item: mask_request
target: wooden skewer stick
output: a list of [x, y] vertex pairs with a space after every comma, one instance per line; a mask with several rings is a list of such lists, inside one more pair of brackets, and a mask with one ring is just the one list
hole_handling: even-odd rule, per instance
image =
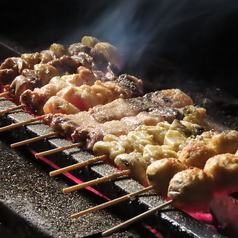
[[14, 143], [10, 145], [12, 148], [23, 145], [37, 141], [43, 139], [53, 136], [60, 134], [56, 132], [54, 132], [44, 135], [29, 139], [25, 140], [15, 143]]
[[4, 97], [10, 94], [9, 93], [7, 90], [6, 92], [0, 93], [0, 97]]
[[45, 117], [45, 115], [43, 115], [32, 119], [30, 119], [26, 121], [13, 124], [11, 124], [11, 125], [0, 128], [0, 132], [14, 128], [20, 126], [33, 122], [38, 121]]
[[35, 154], [36, 159], [37, 158], [51, 154], [55, 153], [68, 149], [77, 147], [81, 146], [82, 143], [80, 141], [79, 143], [75, 143], [70, 145], [58, 148], [46, 151], [38, 153]]
[[102, 182], [108, 181], [112, 179], [114, 179], [120, 177], [124, 175], [128, 175], [130, 172], [130, 170], [123, 170], [125, 171], [121, 171], [108, 176], [103, 177], [92, 180], [84, 183], [75, 185], [67, 188], [63, 189], [63, 193], [66, 193], [78, 190], [84, 188], [88, 186], [95, 185]]
[[62, 168], [55, 170], [49, 173], [50, 176], [52, 177], [69, 171], [79, 168], [83, 167], [96, 162], [99, 161], [105, 160], [106, 158], [106, 156], [104, 155], [100, 156], [99, 156], [88, 160], [80, 163], [75, 164]]
[[124, 222], [106, 231], [102, 233], [102, 236], [108, 236], [113, 233], [123, 228], [124, 228], [133, 223], [151, 214], [162, 208], [167, 206], [173, 203], [173, 200], [170, 200], [158, 206], [143, 213]]
[[26, 105], [24, 104], [23, 104], [10, 108], [0, 111], [0, 114], [4, 114], [18, 109], [24, 108]]
[[153, 186], [149, 186], [133, 193], [128, 194], [124, 196], [118, 198], [107, 202], [99, 205], [80, 212], [78, 213], [76, 213], [70, 216], [72, 218], [76, 218], [83, 215], [102, 209], [106, 208], [106, 207], [114, 205], [118, 203], [136, 196], [142, 193], [144, 193], [148, 191], [153, 189]]

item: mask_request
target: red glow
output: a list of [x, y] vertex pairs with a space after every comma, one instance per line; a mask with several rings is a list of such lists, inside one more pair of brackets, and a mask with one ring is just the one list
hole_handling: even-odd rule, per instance
[[[76, 183], [76, 184], [80, 184], [84, 183], [83, 181], [77, 178], [68, 172], [63, 173], [64, 177], [65, 176]], [[44, 157], [39, 157], [40, 161], [41, 160], [52, 167], [52, 168], [56, 169], [60, 169], [60, 167], [55, 164], [51, 161]], [[108, 200], [110, 200], [110, 199], [93, 188], [89, 186], [87, 187], [86, 188], [86, 189]], [[32, 151], [33, 154], [36, 154], [36, 152]]]
[[[209, 227], [214, 230], [216, 230], [216, 229], [213, 224], [213, 218], [211, 214], [209, 213], [190, 213], [188, 214], [197, 220], [198, 220], [202, 222]], [[62, 174], [65, 176], [76, 183], [76, 184], [80, 184], [84, 183], [83, 181], [77, 178], [68, 172], [66, 172]], [[50, 166], [55, 169], [60, 169], [60, 167], [55, 164], [51, 161], [44, 157], [39, 157], [39, 159]], [[163, 237], [158, 231], [153, 229], [149, 226], [143, 223], [141, 224], [147, 229], [151, 231], [155, 236], [159, 238], [163, 238]], [[89, 186], [84, 189], [86, 189], [96, 194], [97, 195], [102, 197], [109, 201], [110, 199], [104, 195], [93, 188]], [[34, 154], [36, 154], [36, 152], [34, 151], [30, 151]], [[169, 199], [165, 198], [163, 199], [167, 200]]]

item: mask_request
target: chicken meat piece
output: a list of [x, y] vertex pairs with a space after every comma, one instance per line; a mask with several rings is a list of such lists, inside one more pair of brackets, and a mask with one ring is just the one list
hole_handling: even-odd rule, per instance
[[23, 59], [19, 57], [14, 57], [10, 58], [7, 58], [0, 66], [0, 70], [5, 69], [12, 69], [15, 73], [17, 75], [21, 74], [21, 73], [24, 69], [29, 68], [29, 67], [26, 61]]
[[12, 69], [0, 69], [0, 84], [4, 86], [5, 85], [9, 85], [14, 79], [18, 74], [19, 73], [17, 73]]
[[137, 152], [134, 152], [130, 153], [122, 153], [115, 157], [114, 163], [120, 168], [124, 170], [130, 169], [130, 177], [137, 181], [143, 185], [146, 185], [146, 169], [148, 165], [148, 163], [143, 157], [141, 153]]
[[21, 95], [20, 97], [20, 101], [21, 103], [26, 105], [26, 110], [32, 112], [36, 115], [41, 115], [44, 113], [43, 110], [43, 106], [48, 99], [54, 95], [60, 90], [65, 87], [69, 85], [67, 83], [65, 80], [58, 76], [51, 78], [50, 83], [40, 88], [35, 88], [33, 91], [29, 89], [24, 91]]
[[[75, 127], [75, 132], [74, 134], [75, 140], [85, 140], [85, 138], [95, 138], [91, 146], [100, 138], [100, 139], [107, 133], [114, 132], [117, 134], [125, 134], [142, 124], [151, 124], [155, 125], [159, 121], [165, 121], [163, 120], [171, 121], [175, 119], [181, 120], [184, 116], [183, 114], [184, 108], [178, 109], [166, 107], [168, 100], [159, 100], [161, 104], [151, 99], [151, 93], [142, 97], [126, 99], [117, 99], [110, 103], [103, 105], [98, 105], [90, 109], [85, 113], [80, 112], [74, 115], [52, 114], [48, 114], [43, 120], [43, 122], [51, 126], [53, 130], [58, 130], [62, 131], [60, 123], [61, 119], [70, 123], [71, 120]], [[159, 93], [155, 92], [158, 97], [163, 96], [163, 92]], [[140, 114], [138, 113], [143, 112], [136, 118], [129, 118]], [[102, 124], [106, 122], [109, 122], [103, 126]], [[125, 121], [120, 121], [123, 117]], [[91, 118], [92, 119], [87, 121], [87, 118]], [[169, 105], [171, 105], [172, 98], [171, 100]], [[82, 121], [85, 121], [82, 126]], [[100, 124], [101, 128], [97, 125]], [[173, 99], [177, 101], [177, 98]], [[192, 102], [188, 100], [190, 104]], [[193, 113], [195, 110], [191, 110]]]
[[23, 70], [29, 68], [28, 64], [27, 63], [24, 59], [22, 59], [19, 57], [14, 57], [10, 58], [7, 58], [0, 66], [0, 83], [3, 85], [10, 85], [15, 78], [17, 76], [21, 74]]
[[83, 66], [93, 70], [99, 70], [105, 73], [108, 71], [107, 68], [109, 64], [108, 60], [107, 60], [101, 52], [97, 50], [90, 46], [88, 46], [82, 43], [76, 43], [69, 46], [69, 52], [72, 57], [75, 57], [79, 59]]
[[174, 109], [168, 109], [166, 110], [164, 109], [160, 111], [155, 109], [156, 113], [154, 111], [148, 112], [142, 112], [134, 116], [128, 117], [124, 117], [120, 120], [114, 120], [99, 124], [93, 124], [86, 126], [80, 126], [76, 128], [74, 132], [71, 136], [74, 141], [86, 141], [86, 149], [91, 150], [96, 142], [103, 139], [107, 134], [111, 134], [117, 136], [125, 135], [134, 130], [141, 125], [151, 125], [155, 126], [158, 123], [162, 121], [170, 121], [170, 122], [178, 117], [181, 117], [181, 113], [179, 113]]
[[33, 69], [35, 64], [39, 64], [41, 61], [41, 53], [37, 52], [33, 53], [26, 53], [21, 55], [21, 59], [25, 60], [27, 63], [29, 67], [29, 69]]
[[212, 200], [214, 195], [214, 191], [215, 183], [213, 177], [204, 171], [198, 168], [190, 168], [176, 173], [170, 181], [168, 189], [168, 197], [173, 200], [173, 204], [180, 209], [192, 212], [202, 212], [207, 211]]
[[9, 92], [9, 93], [8, 97], [14, 100], [15, 103], [20, 103], [20, 98], [24, 91], [28, 90], [32, 90], [35, 88], [41, 88], [41, 87], [49, 82], [51, 78], [58, 75], [58, 71], [53, 66], [45, 64], [38, 64], [34, 66], [34, 69], [25, 69], [23, 70], [21, 75], [19, 75], [14, 79], [10, 85], [6, 85], [4, 89], [4, 91]]
[[[176, 104], [180, 109], [184, 104], [179, 105], [178, 103], [173, 103], [173, 100], [178, 101], [181, 97], [182, 94], [185, 99], [189, 103], [185, 106], [192, 105], [192, 99], [188, 96], [182, 92], [181, 93], [177, 92], [176, 94], [171, 93], [169, 94], [166, 89], [161, 91], [152, 93], [148, 93], [141, 97], [125, 99], [120, 98], [115, 100], [110, 103], [103, 105], [99, 105], [92, 108], [88, 111], [95, 119], [101, 123], [112, 120], [119, 120], [124, 117], [134, 116], [143, 111], [147, 112], [151, 110], [152, 112], [156, 107], [159, 110], [163, 110], [163, 107], [172, 107]], [[173, 90], [178, 91], [178, 89], [173, 89]], [[175, 94], [179, 97], [174, 97]], [[169, 89], [170, 93], [172, 89]], [[174, 95], [171, 97], [168, 95]], [[179, 113], [178, 110], [175, 112]], [[164, 96], [167, 95], [167, 98]], [[162, 99], [159, 98], [162, 97]], [[179, 119], [179, 114], [178, 116]]]
[[[80, 86], [84, 84], [93, 84], [98, 78], [99, 77], [90, 70], [82, 66], [78, 68], [78, 73], [76, 74], [66, 75], [59, 77], [61, 76], [56, 76], [52, 78], [49, 82], [49, 83], [42, 87], [38, 88], [34, 88], [34, 90], [27, 90], [23, 93], [21, 94], [20, 98], [20, 102], [26, 105], [28, 110], [35, 113], [36, 115], [40, 115], [44, 114], [43, 107], [48, 100], [49, 99], [53, 96], [54, 96], [61, 90], [65, 88], [70, 85], [75, 85]], [[49, 106], [48, 110], [46, 111], [50, 112], [49, 108], [53, 108], [53, 106]], [[59, 104], [59, 102], [57, 102], [53, 104]], [[50, 101], [52, 103], [53, 99]], [[55, 98], [54, 98], [55, 101], [57, 99]]]
[[[87, 110], [99, 104], [103, 105], [114, 100], [118, 98], [128, 98], [136, 96], [140, 96], [142, 93], [141, 88], [141, 81], [139, 80], [134, 83], [129, 82], [131, 77], [126, 75], [122, 75], [115, 81], [109, 81], [104, 83], [100, 81], [96, 81], [92, 86], [87, 85], [83, 85], [79, 87], [73, 86], [69, 86], [65, 88], [58, 92], [56, 96], [58, 96], [66, 100], [81, 110]], [[134, 76], [133, 79], [134, 81]]]
[[149, 185], [152, 185], [154, 190], [157, 194], [162, 196], [165, 197], [167, 196], [169, 184], [171, 179], [172, 179], [175, 174], [183, 170], [187, 169], [187, 168], [181, 161], [176, 158], [162, 158], [164, 159], [157, 160], [153, 162], [149, 165], [148, 166], [146, 170], [146, 175]]
[[228, 130], [226, 131], [221, 132], [223, 133], [216, 134], [212, 137], [208, 144], [211, 148], [212, 148], [219, 154], [226, 153], [230, 153], [234, 154], [238, 149], [238, 131], [232, 130]]
[[216, 151], [203, 143], [195, 142], [191, 142], [193, 143], [190, 143], [184, 147], [178, 157], [180, 161], [184, 164], [189, 167], [197, 167], [201, 169], [203, 169], [207, 160], [217, 154]]
[[169, 107], [177, 108], [181, 108], [189, 105], [193, 105], [193, 100], [186, 94], [180, 90], [178, 89], [166, 89], [168, 90], [163, 90], [154, 92], [147, 94], [147, 97], [151, 97], [151, 100], [153, 100], [160, 104], [165, 105]]
[[57, 96], [52, 96], [47, 102], [44, 106], [43, 108], [44, 114], [53, 113], [71, 114], [75, 114], [81, 111], [80, 110], [72, 104], [67, 101], [66, 100], [61, 98]]
[[218, 194], [229, 194], [238, 191], [238, 158], [236, 155], [228, 153], [224, 153], [226, 154], [222, 154], [216, 155], [208, 159], [204, 167], [204, 171], [213, 177], [215, 182], [215, 193]]

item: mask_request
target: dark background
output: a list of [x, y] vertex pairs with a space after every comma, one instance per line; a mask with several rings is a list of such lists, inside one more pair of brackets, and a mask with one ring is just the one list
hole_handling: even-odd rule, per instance
[[[116, 46], [123, 53], [127, 66], [126, 71], [147, 80], [157, 88], [177, 86], [186, 83], [181, 77], [202, 84], [213, 85], [235, 95], [236, 91], [238, 55], [238, 2], [231, 0], [202, 0], [198, 1], [188, 0], [133, 0], [129, 1], [123, 0], [101, 0], [95, 1], [91, 0], [63, 1], [10, 1], [2, 0], [1, 5], [1, 12], [0, 16], [1, 30], [0, 35], [23, 46], [25, 51], [37, 51], [47, 48], [55, 41], [66, 45], [77, 42], [85, 35], [91, 35], [97, 37], [102, 41], [106, 41]], [[169, 75], [174, 74], [174, 69], [182, 74], [174, 78], [163, 81], [160, 76], [164, 74]]]

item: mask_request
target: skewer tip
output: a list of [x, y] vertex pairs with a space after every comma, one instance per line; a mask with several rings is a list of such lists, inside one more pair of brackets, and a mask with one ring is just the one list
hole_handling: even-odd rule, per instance
[[4, 97], [9, 95], [9, 92], [8, 91], [0, 93], [0, 97]]
[[145, 212], [122, 223], [102, 233], [102, 236], [105, 237], [110, 235], [115, 232], [116, 232], [121, 229], [126, 227], [133, 223], [134, 223], [139, 220], [140, 220], [145, 217], [169, 205], [173, 203], [173, 200], [170, 200], [153, 208]]
[[122, 177], [122, 176], [130, 174], [130, 170], [124, 170], [119, 172], [103, 177], [99, 178], [86, 182], [79, 184], [66, 188], [62, 189], [63, 193], [68, 193], [74, 191], [90, 186], [98, 184], [104, 182], [114, 179], [119, 178], [117, 177]]
[[106, 156], [105, 155], [101, 156], [95, 157], [86, 161], [79, 163], [67, 166], [67, 167], [62, 168], [52, 171], [49, 173], [50, 177], [52, 177], [63, 173], [68, 172], [72, 170], [80, 168], [96, 162], [99, 161], [105, 160], [106, 158]]
[[24, 108], [26, 105], [24, 104], [20, 104], [20, 105], [10, 108], [0, 111], [0, 114], [4, 114], [10, 112], [15, 111], [15, 110]]

